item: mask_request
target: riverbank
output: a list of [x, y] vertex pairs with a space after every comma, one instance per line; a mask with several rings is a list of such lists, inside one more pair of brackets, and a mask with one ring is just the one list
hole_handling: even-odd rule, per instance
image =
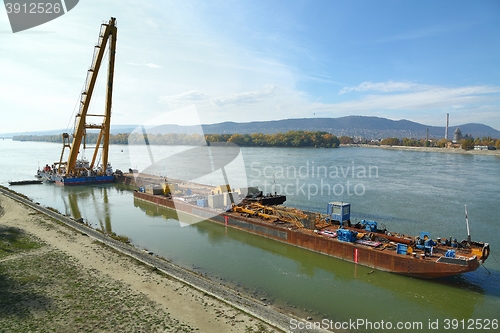
[[391, 150], [401, 150], [421, 152], [426, 152], [449, 153], [456, 154], [477, 155], [481, 155], [500, 156], [500, 150], [466, 150], [459, 148], [449, 148], [427, 147], [398, 146], [378, 145], [367, 145], [343, 145], [340, 147], [358, 147], [375, 148]]
[[[231, 305], [231, 296], [237, 293], [220, 286], [213, 286], [210, 281], [205, 281], [196, 287], [189, 284], [194, 274], [186, 271], [180, 281], [162, 272], [166, 270], [162, 264], [152, 265], [156, 259], [149, 255], [146, 264], [114, 250], [93, 237], [91, 228], [85, 232], [73, 229], [42, 213], [4, 195], [0, 195], [0, 277], [3, 281], [0, 291], [0, 326], [11, 332], [27, 330], [64, 332], [69, 330], [74, 331], [132, 332], [141, 331], [169, 332], [278, 332], [286, 326], [287, 317], [266, 304], [260, 304], [256, 301], [241, 298]], [[32, 244], [27, 248], [18, 244]]]

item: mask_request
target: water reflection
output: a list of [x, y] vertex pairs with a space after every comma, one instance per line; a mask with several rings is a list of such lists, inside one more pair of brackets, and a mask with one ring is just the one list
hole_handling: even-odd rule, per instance
[[98, 225], [101, 230], [109, 234], [113, 233], [112, 226], [112, 218], [111, 207], [108, 192], [109, 186], [89, 186], [85, 187], [64, 187], [62, 188], [64, 195], [61, 196], [65, 209], [65, 213], [76, 219], [81, 219], [85, 222], [84, 218], [86, 215], [81, 213], [80, 205], [86, 209], [90, 208], [94, 211], [94, 216], [98, 221]]

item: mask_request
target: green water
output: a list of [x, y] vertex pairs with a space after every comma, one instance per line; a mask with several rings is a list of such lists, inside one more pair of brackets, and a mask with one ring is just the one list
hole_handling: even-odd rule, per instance
[[[95, 226], [129, 236], [135, 245], [145, 248], [182, 266], [199, 272], [243, 292], [248, 293], [301, 316], [310, 316], [317, 321], [326, 318], [338, 322], [361, 319], [374, 322], [418, 322], [423, 324], [421, 331], [429, 331], [429, 322], [439, 321], [439, 331], [445, 331], [445, 320], [470, 320], [499, 319], [500, 295], [499, 216], [500, 158], [489, 156], [413, 152], [363, 148], [318, 149], [243, 148], [244, 172], [249, 183], [273, 191], [281, 188], [288, 196], [287, 205], [324, 212], [327, 201], [343, 201], [352, 203], [352, 220], [369, 219], [384, 223], [388, 229], [411, 234], [429, 231], [433, 237], [455, 237], [460, 240], [466, 237], [464, 205], [467, 205], [473, 239], [490, 242], [493, 254], [484, 265], [491, 273], [484, 268], [461, 276], [433, 281], [420, 280], [377, 271], [208, 222], [181, 227], [172, 211], [134, 200], [131, 191], [121, 184], [67, 188], [46, 184], [15, 188], [39, 202], [71, 215], [80, 215]], [[37, 166], [33, 156], [44, 163], [55, 158], [57, 145], [41, 143], [0, 142], [0, 150], [4, 157], [0, 163], [3, 185], [10, 179], [27, 179], [34, 174]], [[129, 156], [127, 147], [112, 146], [110, 156], [114, 167], [126, 170], [135, 163]], [[228, 167], [227, 172], [230, 178], [242, 171]], [[380, 329], [358, 327], [362, 331], [391, 331]], [[168, 149], [162, 146], [161, 153], [168, 155]], [[469, 331], [461, 327], [459, 322], [458, 331]]]

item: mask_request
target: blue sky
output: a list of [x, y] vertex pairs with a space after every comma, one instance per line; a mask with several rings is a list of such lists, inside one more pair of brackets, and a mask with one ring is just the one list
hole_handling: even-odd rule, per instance
[[[141, 124], [187, 106], [196, 108], [199, 118], [183, 119], [176, 117], [174, 122], [189, 123], [243, 122], [291, 118], [336, 117], [351, 115], [379, 116], [397, 120], [406, 119], [430, 125], [445, 125], [446, 113], [450, 113], [450, 125], [473, 122], [484, 123], [500, 130], [500, 1], [299, 1], [295, 0], [281, 1], [164, 1], [84, 0], [65, 15], [35, 28], [13, 34], [5, 10], [0, 10], [0, 133], [72, 128], [74, 113], [97, 40], [100, 24], [113, 16], [117, 18], [118, 34], [112, 124]], [[103, 109], [104, 92], [102, 78], [91, 109]]]

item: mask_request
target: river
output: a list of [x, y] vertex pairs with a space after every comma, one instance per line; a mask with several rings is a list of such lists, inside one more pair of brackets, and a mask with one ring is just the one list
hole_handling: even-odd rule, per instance
[[[215, 280], [304, 317], [311, 316], [314, 321], [331, 320], [338, 325], [359, 320], [359, 331], [390, 331], [387, 322], [394, 329], [399, 322], [405, 325], [415, 324], [416, 331], [427, 331], [437, 326], [443, 332], [447, 328], [465, 332], [470, 324], [486, 324], [488, 320], [500, 320], [500, 223], [500, 179], [498, 175], [500, 157], [351, 147], [334, 149], [294, 148], [242, 148], [234, 165], [225, 169], [228, 179], [260, 187], [267, 192], [280, 192], [287, 195], [286, 205], [325, 213], [327, 201], [351, 202], [351, 219], [355, 221], [362, 219], [374, 220], [397, 232], [417, 235], [428, 230], [433, 238], [453, 236], [460, 240], [466, 238], [465, 209], [466, 204], [472, 239], [490, 243], [492, 252], [484, 267], [461, 276], [429, 281], [377, 271], [208, 222], [202, 222], [182, 227], [170, 210], [134, 200], [131, 190], [122, 184], [70, 187], [63, 187], [51, 184], [12, 187], [45, 206], [50, 206], [64, 213], [83, 218], [95, 227], [128, 236], [137, 247], [145, 248], [179, 265], [206, 275]], [[19, 141], [0, 140], [0, 185], [8, 186], [8, 180], [33, 179], [36, 169], [59, 158], [61, 144]], [[166, 158], [182, 151], [185, 147], [151, 146], [151, 150], [141, 152], [138, 147], [111, 145], [109, 158], [115, 169], [146, 168], [152, 156]], [[207, 176], [205, 180], [216, 185], [220, 178]], [[177, 175], [170, 169], [168, 176], [182, 178], [182, 169]], [[195, 159], [190, 164], [200, 163]]]

